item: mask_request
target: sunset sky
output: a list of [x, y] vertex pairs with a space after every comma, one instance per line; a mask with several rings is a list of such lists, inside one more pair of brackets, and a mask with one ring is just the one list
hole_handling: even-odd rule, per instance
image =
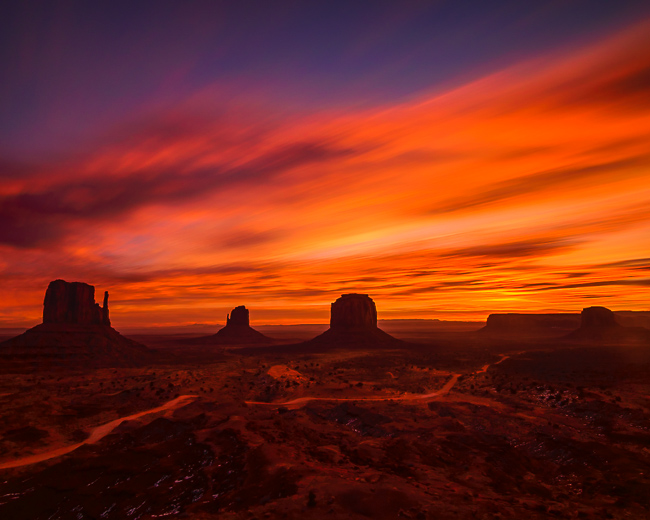
[[490, 312], [575, 312], [594, 304], [618, 310], [650, 310], [650, 4], [646, 1], [571, 1], [283, 2], [261, 1], [231, 2], [2, 2], [0, 21], [0, 327], [28, 327], [40, 322], [44, 292], [50, 280], [84, 281], [111, 293], [111, 319], [117, 328], [225, 322], [225, 313], [238, 304], [248, 306], [254, 324], [328, 322], [330, 302], [345, 292], [368, 293], [376, 302], [380, 318], [484, 319]]

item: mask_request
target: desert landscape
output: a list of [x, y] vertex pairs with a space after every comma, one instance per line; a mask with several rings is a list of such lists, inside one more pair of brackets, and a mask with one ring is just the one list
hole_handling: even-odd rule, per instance
[[[1, 344], [0, 511], [1, 518], [63, 519], [72, 518], [386, 518], [644, 518], [650, 510], [650, 329], [620, 325], [615, 314], [602, 308], [587, 308], [579, 316], [493, 315], [486, 324], [413, 323], [395, 323], [395, 338], [377, 327], [377, 309], [368, 295], [348, 294], [333, 302], [330, 329], [305, 341], [287, 343], [281, 336], [313, 335], [311, 327], [274, 328], [272, 336], [250, 334], [249, 313], [235, 309], [222, 333], [205, 337], [143, 336], [131, 341], [132, 357], [125, 363], [123, 336], [102, 348], [101, 366], [86, 367], [87, 352], [79, 348], [66, 352], [65, 365], [51, 350], [65, 351], [71, 336], [106, 335], [106, 323], [85, 324], [95, 301], [76, 296], [95, 292], [86, 285], [58, 281], [49, 285], [43, 316], [60, 327], [52, 338], [26, 341], [44, 325]], [[546, 333], [512, 325], [525, 322], [546, 324]], [[248, 342], [229, 336], [231, 324]], [[14, 344], [29, 352], [29, 361], [22, 360]]]
[[229, 0], [0, 0], [0, 520], [548, 520], [650, 520], [650, 2], [646, 0], [463, 0]]

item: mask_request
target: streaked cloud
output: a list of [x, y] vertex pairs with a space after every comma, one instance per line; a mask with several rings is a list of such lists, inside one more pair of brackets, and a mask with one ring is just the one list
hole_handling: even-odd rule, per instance
[[[217, 96], [207, 104], [205, 93], [166, 112], [135, 119], [108, 131], [105, 141], [54, 162], [24, 165], [11, 161], [0, 162], [0, 278], [7, 288], [16, 323], [37, 320], [45, 283], [55, 278], [81, 279], [112, 291], [116, 324], [217, 322], [216, 310], [244, 302], [262, 319], [279, 320], [276, 309], [288, 309], [283, 321], [326, 321], [329, 302], [342, 292], [369, 292], [377, 301], [382, 317], [435, 316], [481, 317], [496, 311], [578, 310], [598, 297], [609, 307], [633, 309], [647, 308], [650, 222], [650, 107], [649, 103], [650, 33], [645, 23], [590, 46], [531, 59], [448, 90], [370, 109], [282, 113], [266, 108], [231, 108]], [[206, 102], [204, 116], [196, 107]]]

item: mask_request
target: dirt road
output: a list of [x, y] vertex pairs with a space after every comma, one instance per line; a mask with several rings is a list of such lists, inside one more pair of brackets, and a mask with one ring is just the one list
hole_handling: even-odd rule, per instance
[[123, 422], [136, 419], [143, 416], [176, 408], [190, 401], [197, 397], [196, 395], [182, 395], [158, 407], [140, 412], [124, 417], [116, 419], [93, 429], [89, 437], [83, 442], [44, 452], [0, 463], [0, 469], [5, 469], [19, 467], [40, 462], [61, 456], [71, 452], [83, 445], [96, 443], [111, 432]]
[[[283, 406], [291, 408], [297, 408], [311, 401], [335, 401], [337, 402], [348, 401], [413, 401], [424, 400], [448, 394], [458, 380], [461, 374], [453, 374], [443, 387], [436, 391], [425, 394], [406, 394], [392, 397], [384, 395], [380, 396], [351, 398], [323, 397], [302, 397], [283, 402], [268, 402], [246, 401], [247, 404], [255, 405], [278, 406]], [[490, 366], [500, 364], [511, 356], [501, 354], [501, 358], [495, 363], [485, 365], [480, 369], [471, 374], [477, 374], [486, 372]]]

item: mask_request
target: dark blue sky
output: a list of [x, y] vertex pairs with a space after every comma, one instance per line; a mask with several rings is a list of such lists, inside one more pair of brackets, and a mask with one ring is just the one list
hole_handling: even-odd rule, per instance
[[455, 84], [538, 54], [593, 40], [649, 14], [648, 1], [562, 1], [551, 2], [487, 1], [314, 2], [236, 1], [228, 2], [8, 1], [0, 9], [0, 153], [7, 160], [28, 160], [73, 151], [109, 132], [112, 127], [156, 111], [176, 106], [209, 88], [219, 92], [217, 104], [248, 97], [280, 111], [359, 107], [403, 100], [420, 92]]

